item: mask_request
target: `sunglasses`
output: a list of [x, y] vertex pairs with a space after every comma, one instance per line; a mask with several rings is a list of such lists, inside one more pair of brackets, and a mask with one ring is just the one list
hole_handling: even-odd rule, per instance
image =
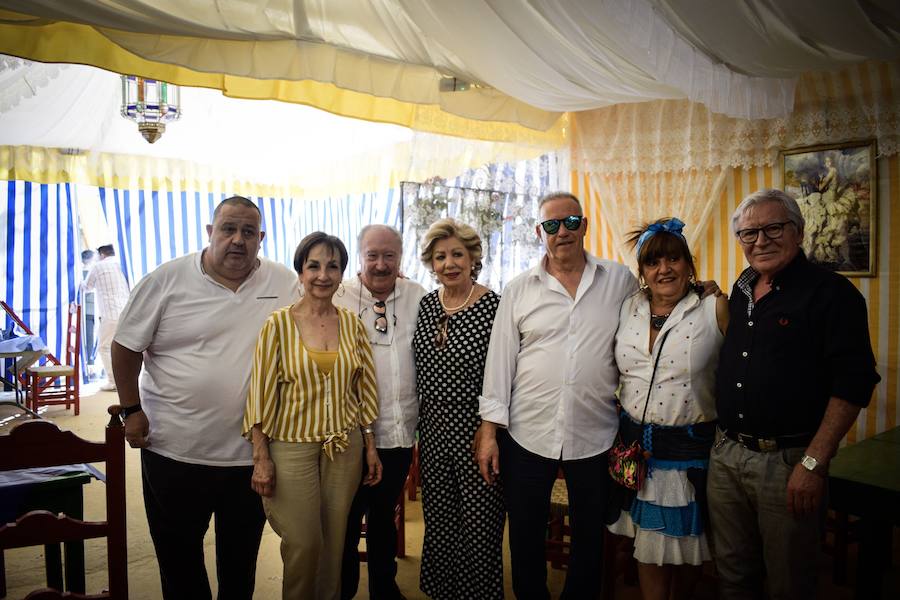
[[575, 231], [580, 227], [585, 217], [578, 215], [571, 215], [561, 219], [549, 219], [540, 223], [541, 226], [546, 233], [550, 235], [556, 234], [559, 230], [562, 223], [568, 231]]
[[388, 323], [386, 315], [386, 303], [383, 301], [377, 301], [373, 307], [373, 311], [375, 314], [374, 329], [383, 334], [387, 333], [388, 327]]
[[437, 321], [437, 331], [433, 340], [435, 349], [443, 349], [446, 345], [448, 339], [449, 327], [449, 316], [446, 314], [442, 314]]

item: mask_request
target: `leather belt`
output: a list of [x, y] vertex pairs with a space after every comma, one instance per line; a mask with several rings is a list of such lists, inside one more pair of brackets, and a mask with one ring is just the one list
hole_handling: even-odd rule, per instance
[[733, 431], [727, 430], [723, 432], [727, 437], [740, 444], [747, 449], [758, 452], [771, 452], [789, 448], [803, 447], [807, 446], [812, 439], [813, 435], [809, 433], [777, 436], [769, 438], [765, 438]]

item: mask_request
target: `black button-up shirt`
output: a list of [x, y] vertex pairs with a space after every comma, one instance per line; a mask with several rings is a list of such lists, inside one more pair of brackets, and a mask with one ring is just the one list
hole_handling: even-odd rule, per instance
[[720, 355], [717, 377], [717, 410], [721, 426], [725, 429], [761, 437], [810, 433], [817, 432], [829, 400], [833, 396], [863, 407], [868, 405], [875, 385], [880, 379], [875, 370], [875, 361], [868, 332], [867, 311], [864, 298], [846, 278], [809, 262], [801, 251], [791, 263], [774, 277], [771, 291], [754, 304], [751, 290], [759, 275], [751, 267], [744, 271], [734, 286], [729, 303], [730, 321]]

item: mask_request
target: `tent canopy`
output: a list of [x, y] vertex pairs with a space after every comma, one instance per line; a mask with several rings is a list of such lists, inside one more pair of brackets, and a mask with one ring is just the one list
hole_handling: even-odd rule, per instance
[[786, 116], [792, 108], [796, 78], [803, 71], [832, 69], [865, 59], [900, 59], [900, 6], [891, 0], [719, 0], [710, 3], [691, 0], [439, 0], [219, 0], [213, 3], [172, 0], [0, 0], [0, 48], [0, 52], [46, 62], [77, 62], [183, 84], [215, 88], [235, 97], [279, 99], [312, 105], [339, 114], [472, 138], [550, 144], [564, 136], [559, 115], [618, 103], [684, 97], [728, 116], [757, 119]]

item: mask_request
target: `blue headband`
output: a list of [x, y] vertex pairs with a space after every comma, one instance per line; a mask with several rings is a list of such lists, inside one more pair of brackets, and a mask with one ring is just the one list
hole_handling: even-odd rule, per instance
[[661, 232], [665, 232], [676, 235], [681, 238], [687, 248], [688, 244], [682, 232], [685, 225], [682, 221], [677, 218], [673, 218], [661, 223], [654, 223], [648, 226], [638, 239], [636, 246], [636, 256], [639, 260], [641, 253], [641, 249], [644, 243], [655, 234]]

